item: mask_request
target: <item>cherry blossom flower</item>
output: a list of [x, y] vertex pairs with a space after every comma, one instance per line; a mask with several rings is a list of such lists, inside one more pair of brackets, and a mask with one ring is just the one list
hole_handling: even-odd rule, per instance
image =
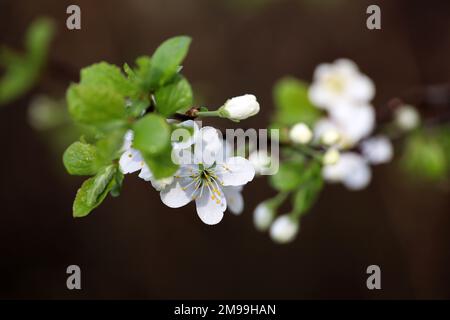
[[257, 114], [260, 110], [260, 106], [255, 96], [250, 94], [246, 94], [246, 95], [235, 97], [228, 100], [226, 102], [219, 110], [222, 116], [234, 121], [240, 121]]
[[[255, 170], [250, 162], [242, 157], [228, 157], [224, 151], [223, 141], [219, 137], [217, 131], [211, 127], [203, 127], [195, 139], [193, 155], [190, 150], [186, 150], [183, 159], [172, 183], [161, 190], [160, 194], [162, 202], [172, 208], [179, 208], [195, 200], [198, 215], [203, 222], [210, 225], [216, 224], [221, 221], [228, 204], [230, 210], [239, 214], [243, 208], [243, 202], [239, 188], [254, 178]], [[191, 155], [191, 161], [186, 161], [186, 155]]]
[[331, 111], [337, 107], [337, 104], [344, 102], [357, 103], [367, 103], [372, 99], [375, 93], [375, 88], [371, 79], [360, 72], [356, 64], [348, 59], [339, 59], [331, 64], [325, 63], [318, 66], [315, 71], [313, 82], [309, 90], [309, 97], [312, 103], [321, 108]]
[[343, 152], [340, 156], [338, 161], [333, 165], [328, 165], [324, 166], [322, 173], [325, 180], [329, 182], [340, 182], [350, 190], [360, 190], [365, 188], [370, 183], [371, 177], [371, 170], [366, 159], [357, 153], [351, 152]]

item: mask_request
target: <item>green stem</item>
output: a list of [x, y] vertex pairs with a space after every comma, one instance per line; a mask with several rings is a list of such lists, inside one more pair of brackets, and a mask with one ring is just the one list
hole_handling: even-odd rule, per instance
[[220, 117], [219, 110], [215, 110], [217, 111], [198, 111], [197, 116], [200, 117]]

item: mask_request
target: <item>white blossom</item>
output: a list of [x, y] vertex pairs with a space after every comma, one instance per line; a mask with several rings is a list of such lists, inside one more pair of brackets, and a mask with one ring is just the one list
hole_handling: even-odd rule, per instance
[[253, 216], [253, 221], [255, 226], [257, 230], [262, 231], [266, 231], [270, 226], [273, 220], [274, 216], [274, 211], [264, 202], [262, 202], [255, 208]]
[[335, 145], [339, 140], [340, 139], [340, 135], [338, 131], [335, 128], [331, 128], [327, 130], [323, 132], [323, 133], [321, 136], [322, 143], [329, 146]]
[[400, 107], [395, 111], [395, 121], [398, 127], [406, 131], [411, 130], [415, 128], [419, 125], [420, 121], [420, 116], [416, 109], [412, 106], [409, 105], [405, 105]]
[[366, 140], [361, 143], [361, 150], [364, 157], [372, 164], [378, 164], [385, 163], [391, 161], [393, 154], [393, 147], [391, 141], [385, 136], [380, 135], [378, 136], [372, 137]]
[[[203, 222], [210, 225], [216, 224], [221, 221], [228, 204], [231, 210], [236, 213], [240, 213], [243, 208], [243, 201], [240, 195], [240, 189], [235, 187], [241, 187], [254, 178], [255, 171], [252, 165], [247, 159], [240, 157], [227, 157], [224, 153], [223, 141], [219, 137], [216, 130], [211, 127], [203, 127], [199, 132], [195, 140], [194, 147], [193, 161], [181, 163], [172, 183], [161, 190], [160, 194], [162, 202], [168, 206], [174, 208], [182, 207], [192, 201], [195, 201], [198, 215]], [[191, 150], [184, 150], [189, 154]]]
[[282, 215], [275, 219], [273, 223], [270, 228], [270, 235], [273, 241], [278, 243], [283, 244], [290, 242], [295, 238], [298, 232], [299, 228], [299, 223], [288, 215]]
[[358, 154], [353, 152], [346, 152], [341, 154], [339, 160], [336, 164], [324, 166], [322, 173], [325, 180], [331, 182], [340, 182], [350, 190], [359, 190], [365, 188], [369, 183], [371, 179], [371, 170], [365, 158]]
[[224, 117], [228, 118], [234, 121], [240, 121], [257, 114], [260, 110], [260, 106], [255, 96], [250, 94], [245, 94], [245, 95], [232, 98], [226, 101], [226, 102], [219, 110], [220, 114]]
[[375, 92], [375, 88], [372, 80], [360, 72], [356, 64], [348, 59], [339, 59], [331, 64], [325, 63], [318, 66], [314, 73], [313, 82], [309, 89], [309, 97], [312, 103], [318, 107], [329, 110], [335, 109], [337, 104], [344, 102], [351, 103], [368, 103], [374, 96]]
[[373, 107], [370, 105], [359, 105], [359, 106], [343, 103], [337, 108], [327, 117], [323, 118], [316, 122], [314, 129], [314, 134], [316, 138], [322, 140], [327, 132], [336, 131], [339, 138], [336, 145], [342, 149], [352, 148], [355, 145], [362, 139], [369, 135], [373, 130], [375, 123], [375, 113]]
[[289, 133], [289, 136], [291, 140], [295, 143], [302, 144], [306, 144], [310, 142], [313, 136], [313, 134], [309, 127], [306, 124], [302, 123], [296, 123], [291, 129]]

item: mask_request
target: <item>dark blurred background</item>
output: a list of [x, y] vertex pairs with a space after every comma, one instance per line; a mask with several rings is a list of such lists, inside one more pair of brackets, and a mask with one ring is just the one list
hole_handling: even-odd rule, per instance
[[[313, 210], [302, 220], [301, 231], [295, 242], [284, 246], [274, 244], [267, 235], [257, 232], [252, 225], [252, 211], [259, 202], [274, 194], [264, 179], [249, 184], [244, 191], [246, 211], [238, 217], [228, 213], [219, 225], [206, 226], [197, 218], [194, 204], [176, 210], [165, 207], [149, 184], [133, 175], [126, 176], [122, 195], [118, 198], [109, 198], [88, 217], [74, 220], [71, 215], [72, 200], [82, 179], [65, 174], [59, 153], [51, 148], [44, 137], [31, 128], [27, 121], [27, 109], [31, 99], [38, 92], [60, 98], [71, 81], [78, 81], [79, 68], [103, 60], [117, 64], [132, 63], [138, 55], [149, 54], [167, 37], [182, 34], [193, 36], [193, 42], [183, 72], [193, 84], [200, 100], [212, 105], [220, 105], [229, 97], [246, 93], [256, 93], [261, 103], [261, 113], [245, 122], [246, 127], [264, 128], [268, 123], [273, 107], [271, 89], [276, 80], [287, 74], [310, 81], [315, 65], [342, 57], [351, 58], [375, 81], [377, 89], [375, 106], [412, 87], [448, 82], [450, 77], [450, 1], [435, 1], [253, 0], [249, 1], [201, 0], [58, 1], [54, 0], [0, 0], [0, 42], [20, 49], [26, 28], [34, 18], [43, 15], [54, 18], [57, 26], [57, 36], [52, 46], [49, 65], [39, 83], [29, 94], [0, 109], [1, 160], [0, 167], [0, 298], [137, 298], [141, 299], [164, 298], [369, 298], [450, 298], [450, 206], [447, 187], [415, 183], [399, 171], [396, 163], [374, 168], [374, 178], [369, 188], [360, 192], [350, 192], [339, 186], [327, 186]], [[71, 4], [80, 5], [82, 14], [82, 31], [66, 30], [66, 7]], [[66, 266], [78, 264], [82, 271], [82, 291], [69, 291], [66, 287]], [[366, 267], [372, 264], [380, 265], [382, 273], [382, 290], [369, 291], [366, 287]], [[378, 3], [382, 12], [382, 30], [371, 31], [366, 28], [366, 7]], [[227, 121], [214, 121], [220, 127], [231, 126]]]

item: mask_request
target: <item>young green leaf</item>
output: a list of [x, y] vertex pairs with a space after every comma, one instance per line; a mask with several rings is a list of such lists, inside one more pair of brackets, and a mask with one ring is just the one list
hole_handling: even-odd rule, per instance
[[172, 79], [183, 60], [187, 54], [191, 40], [191, 38], [186, 36], [179, 36], [168, 39], [159, 46], [154, 53], [151, 59], [151, 64], [146, 84], [148, 84], [148, 89], [156, 89], [162, 86]]
[[67, 91], [67, 100], [69, 111], [75, 121], [77, 121], [82, 124], [93, 125], [107, 129], [113, 128], [124, 124], [125, 112], [124, 99], [121, 95], [110, 88], [92, 85], [72, 84]]
[[106, 167], [97, 173], [97, 175], [87, 180], [83, 183], [81, 187], [78, 191], [73, 205], [73, 217], [83, 217], [87, 215], [103, 201], [106, 196], [111, 190], [115, 183], [114, 175], [118, 168], [114, 165], [110, 166]]
[[192, 106], [193, 98], [192, 90], [190, 85], [188, 81], [184, 77], [180, 76], [173, 82], [159, 89], [155, 93], [156, 110], [164, 116], [168, 116], [176, 112], [184, 112]]
[[63, 162], [65, 167], [69, 174], [76, 175], [94, 175], [98, 171], [99, 167], [98, 157], [97, 154], [97, 150], [95, 146], [87, 143], [77, 142], [73, 142], [66, 150], [63, 155]]
[[126, 132], [126, 128], [120, 128], [109, 133], [105, 136], [99, 139], [96, 143], [97, 150], [98, 154], [98, 157], [102, 163], [107, 164], [111, 163], [111, 161], [116, 159], [120, 156], [120, 152], [124, 142], [124, 137]]
[[173, 162], [171, 157], [171, 153], [172, 149], [170, 145], [160, 153], [156, 155], [151, 155], [144, 153], [143, 154], [144, 159], [156, 179], [160, 179], [172, 176], [178, 170], [178, 165]]
[[171, 132], [169, 124], [166, 122], [165, 118], [155, 114], [148, 114], [136, 122], [133, 127], [134, 133], [133, 147], [150, 156], [156, 155], [166, 149], [170, 146], [170, 136]]
[[278, 81], [275, 86], [273, 94], [276, 107], [276, 111], [275, 118], [278, 123], [285, 126], [290, 126], [301, 121], [311, 126], [317, 120], [320, 115], [320, 111], [310, 103], [308, 96], [308, 89], [307, 84], [292, 77], [287, 77]]
[[110, 192], [111, 196], [116, 197], [117, 197], [120, 195], [123, 182], [124, 178], [124, 174], [119, 170], [118, 169], [114, 177], [115, 182]]
[[20, 54], [6, 47], [0, 47], [0, 65], [5, 67], [5, 71], [0, 79], [0, 105], [8, 103], [28, 91], [34, 85], [45, 62], [48, 52], [50, 43], [54, 33], [54, 27], [53, 22], [48, 19], [42, 18], [33, 22], [28, 29], [25, 40], [26, 54]]
[[88, 67], [82, 69], [81, 74], [81, 78], [80, 83], [84, 85], [88, 85], [105, 87], [125, 97], [133, 98], [139, 95], [140, 91], [139, 87], [125, 77], [117, 66], [109, 64], [105, 62], [101, 62], [92, 65]]

